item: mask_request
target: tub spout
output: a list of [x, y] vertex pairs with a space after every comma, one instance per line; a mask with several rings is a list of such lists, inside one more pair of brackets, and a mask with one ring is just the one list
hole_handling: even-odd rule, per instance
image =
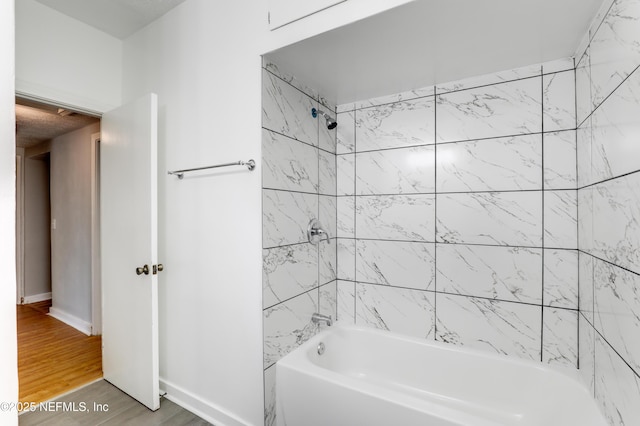
[[318, 313], [314, 313], [311, 319], [314, 324], [318, 324], [324, 322], [327, 326], [331, 326], [332, 324], [332, 317], [329, 315], [325, 315]]

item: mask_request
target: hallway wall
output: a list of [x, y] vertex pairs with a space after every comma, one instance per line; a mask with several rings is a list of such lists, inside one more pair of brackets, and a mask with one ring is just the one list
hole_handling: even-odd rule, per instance
[[91, 253], [91, 135], [100, 131], [100, 124], [96, 123], [55, 138], [51, 142], [51, 218], [56, 221], [56, 229], [51, 230], [51, 253], [52, 301], [51, 314], [70, 323], [84, 332], [89, 332], [92, 321], [91, 304], [92, 300]]
[[49, 161], [49, 156], [43, 158], [24, 158], [24, 295], [26, 303], [42, 300], [44, 296], [51, 293], [51, 241], [50, 218]]

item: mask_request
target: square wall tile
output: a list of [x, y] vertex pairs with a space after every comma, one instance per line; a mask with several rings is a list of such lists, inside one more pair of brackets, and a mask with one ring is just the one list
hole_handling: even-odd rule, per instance
[[475, 246], [455, 244], [437, 244], [437, 274], [436, 279], [437, 291], [472, 296], [512, 301], [541, 304], [542, 275], [542, 249], [489, 246]]
[[434, 301], [435, 293], [431, 292], [377, 285], [356, 283], [356, 324], [369, 327], [387, 330], [397, 333], [421, 338], [434, 339]]
[[591, 67], [590, 50], [588, 47], [585, 53], [579, 61], [576, 68], [576, 113], [578, 126], [586, 119], [589, 117], [592, 111], [591, 94]]
[[572, 130], [559, 132], [551, 133], [547, 133], [543, 135], [544, 153], [544, 189], [577, 189], [576, 142], [576, 131]]
[[435, 195], [388, 195], [383, 196], [356, 196], [356, 237], [370, 239], [389, 239], [398, 240], [434, 242]]
[[267, 308], [318, 286], [318, 252], [317, 247], [307, 243], [298, 244], [268, 249], [263, 249], [263, 308]]
[[423, 193], [433, 193], [435, 189], [435, 145], [358, 153], [356, 156], [356, 194], [361, 195]]
[[595, 324], [594, 313], [594, 294], [595, 290], [594, 281], [594, 263], [595, 259], [590, 255], [580, 251], [579, 254], [579, 309], [582, 314], [591, 324]]
[[597, 182], [640, 170], [640, 144], [638, 140], [640, 133], [640, 69], [634, 72], [625, 82], [621, 84], [601, 106], [592, 114], [592, 180]]
[[318, 195], [264, 189], [263, 194], [263, 244], [264, 248], [307, 242], [307, 226], [311, 218], [317, 217], [318, 211]]
[[594, 253], [593, 226], [594, 221], [593, 200], [594, 187], [589, 187], [578, 190], [578, 248], [585, 252]]
[[576, 129], [575, 96], [575, 72], [572, 70], [553, 74], [548, 74], [543, 76], [543, 123], [544, 131], [554, 131]]
[[585, 319], [583, 315], [579, 314], [579, 328], [578, 332], [579, 340], [579, 373], [592, 396], [594, 395], [595, 353], [595, 330], [591, 324]]
[[577, 130], [576, 140], [577, 138], [577, 179], [579, 188], [589, 185], [595, 182], [592, 171], [592, 120], [589, 116], [581, 125]]
[[473, 141], [439, 144], [436, 149], [437, 192], [501, 191], [514, 190], [542, 190], [542, 135], [538, 134]]
[[636, 425], [640, 420], [640, 379], [600, 336], [596, 335], [595, 364], [595, 394], [596, 400], [606, 420], [609, 425]]
[[265, 406], [264, 409], [264, 422], [265, 426], [276, 426], [276, 378], [275, 365], [272, 366], [264, 371]]
[[364, 109], [356, 110], [356, 151], [359, 152], [391, 148], [430, 144], [434, 144], [435, 122], [435, 102], [433, 97], [428, 97], [408, 101], [398, 102]]
[[334, 238], [329, 240], [329, 245], [325, 240], [318, 244], [319, 248], [319, 273], [320, 285], [322, 285], [335, 280], [337, 276], [337, 239]]
[[539, 63], [520, 68], [501, 71], [493, 73], [476, 76], [464, 79], [437, 85], [435, 93], [440, 94], [474, 88], [482, 86], [487, 86], [541, 75], [542, 67]]
[[433, 97], [435, 88], [432, 86], [427, 86], [421, 88], [389, 95], [385, 95], [355, 102], [355, 109], [361, 109], [378, 106], [412, 100], [419, 98]]
[[312, 290], [303, 294], [267, 309], [263, 311], [264, 343], [264, 369], [269, 367], [317, 333], [317, 325], [311, 322], [311, 317], [314, 312], [318, 312], [318, 290]]
[[355, 197], [351, 196], [337, 197], [337, 236], [341, 238], [355, 238]]
[[262, 126], [267, 129], [316, 146], [318, 145], [318, 120], [311, 117], [311, 109], [319, 107], [317, 102], [299, 90], [267, 71], [263, 69], [262, 90]]
[[345, 239], [339, 238], [337, 241], [337, 279], [355, 281], [355, 267], [356, 245], [356, 239]]
[[325, 230], [331, 239], [337, 237], [337, 197], [332, 196], [319, 195], [319, 213], [318, 218]]
[[593, 38], [590, 45], [592, 93], [592, 104], [595, 110], [600, 104], [630, 73], [640, 65], [640, 4], [634, 0], [617, 0], [612, 6]]
[[541, 360], [541, 331], [542, 307], [525, 304], [491, 300], [462, 296], [450, 295], [437, 293], [437, 312], [436, 339], [440, 341], [503, 354], [539, 361]]
[[320, 150], [319, 151], [319, 162], [318, 166], [319, 178], [319, 193], [326, 195], [336, 195], [337, 187], [337, 174], [336, 155]]
[[349, 281], [337, 281], [337, 320], [344, 323], [351, 324], [355, 324], [355, 306], [356, 302], [355, 297], [355, 282]]
[[522, 134], [537, 133], [542, 132], [541, 95], [541, 77], [530, 78], [439, 95], [437, 97], [437, 142], [460, 141]]
[[356, 240], [356, 281], [425, 290], [434, 290], [435, 266], [435, 243], [368, 240]]
[[578, 362], [578, 311], [547, 307], [543, 307], [543, 363], [555, 365], [560, 365], [568, 367], [577, 368]]
[[337, 318], [337, 281], [333, 281], [329, 283], [324, 285], [319, 288], [319, 313], [325, 315], [329, 315], [335, 321]]
[[336, 128], [337, 132], [337, 146], [336, 150], [337, 154], [351, 153], [355, 152], [355, 111], [348, 111], [343, 113], [339, 113], [337, 116], [338, 127]]
[[437, 242], [501, 245], [540, 247], [542, 243], [542, 191], [528, 191], [526, 192], [506, 192], [443, 194], [437, 194]]
[[575, 67], [574, 62], [574, 58], [570, 57], [566, 57], [568, 58], [564, 58], [543, 63], [542, 68], [543, 74], [547, 74], [565, 71], [573, 70]]
[[552, 249], [544, 249], [544, 289], [543, 304], [548, 306], [569, 309], [578, 309], [578, 275], [579, 263], [578, 259], [579, 255], [577, 250]]
[[623, 267], [640, 274], [640, 224], [640, 173], [635, 173], [596, 185], [593, 189], [593, 235], [595, 255]]
[[318, 150], [312, 146], [270, 131], [263, 129], [262, 134], [263, 164], [262, 170], [263, 188], [278, 189], [314, 193], [318, 192]]
[[598, 259], [594, 259], [595, 308], [594, 323], [596, 329], [628, 364], [635, 370], [636, 374], [640, 373], [640, 339], [636, 338], [640, 335], [640, 275], [630, 272]]
[[577, 191], [573, 190], [567, 191], [544, 191], [544, 247], [572, 249], [577, 249]]
[[337, 196], [355, 195], [355, 154], [346, 154], [336, 156], [337, 168]]
[[287, 83], [293, 87], [306, 94], [317, 101], [319, 96], [316, 90], [312, 89], [303, 82], [297, 79], [287, 72], [279, 67], [278, 65], [263, 57], [263, 68], [275, 76]]

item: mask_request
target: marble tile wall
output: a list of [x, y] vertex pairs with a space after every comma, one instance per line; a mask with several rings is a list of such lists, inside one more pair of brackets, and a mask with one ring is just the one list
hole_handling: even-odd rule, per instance
[[[335, 112], [335, 108], [312, 90], [283, 73], [273, 63], [266, 63], [263, 69], [262, 153], [263, 211], [263, 299], [265, 412], [265, 425], [275, 425], [275, 364], [278, 360], [317, 332], [317, 326], [311, 323], [311, 315], [315, 312], [336, 316], [337, 285], [336, 280], [337, 261], [336, 236], [336, 131], [327, 129], [323, 122], [311, 117], [311, 107]], [[308, 241], [306, 233], [308, 222], [314, 217], [319, 219], [332, 238], [330, 244], [311, 245]]]
[[578, 170], [578, 201], [580, 325], [580, 371], [610, 425], [640, 424], [640, 251], [640, 124], [640, 0], [607, 0], [585, 39], [584, 46], [577, 52], [576, 91], [578, 114], [577, 166]]
[[576, 367], [578, 354], [578, 287], [575, 68], [571, 58], [374, 99], [338, 106], [337, 163], [337, 222], [338, 248], [337, 314], [339, 320], [549, 363]]

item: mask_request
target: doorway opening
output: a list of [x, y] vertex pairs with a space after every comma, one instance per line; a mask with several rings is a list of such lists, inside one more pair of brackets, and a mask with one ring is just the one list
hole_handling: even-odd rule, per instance
[[16, 96], [16, 217], [17, 308], [20, 402], [42, 402], [102, 377], [99, 249], [99, 196], [98, 165], [100, 118], [59, 106]]

